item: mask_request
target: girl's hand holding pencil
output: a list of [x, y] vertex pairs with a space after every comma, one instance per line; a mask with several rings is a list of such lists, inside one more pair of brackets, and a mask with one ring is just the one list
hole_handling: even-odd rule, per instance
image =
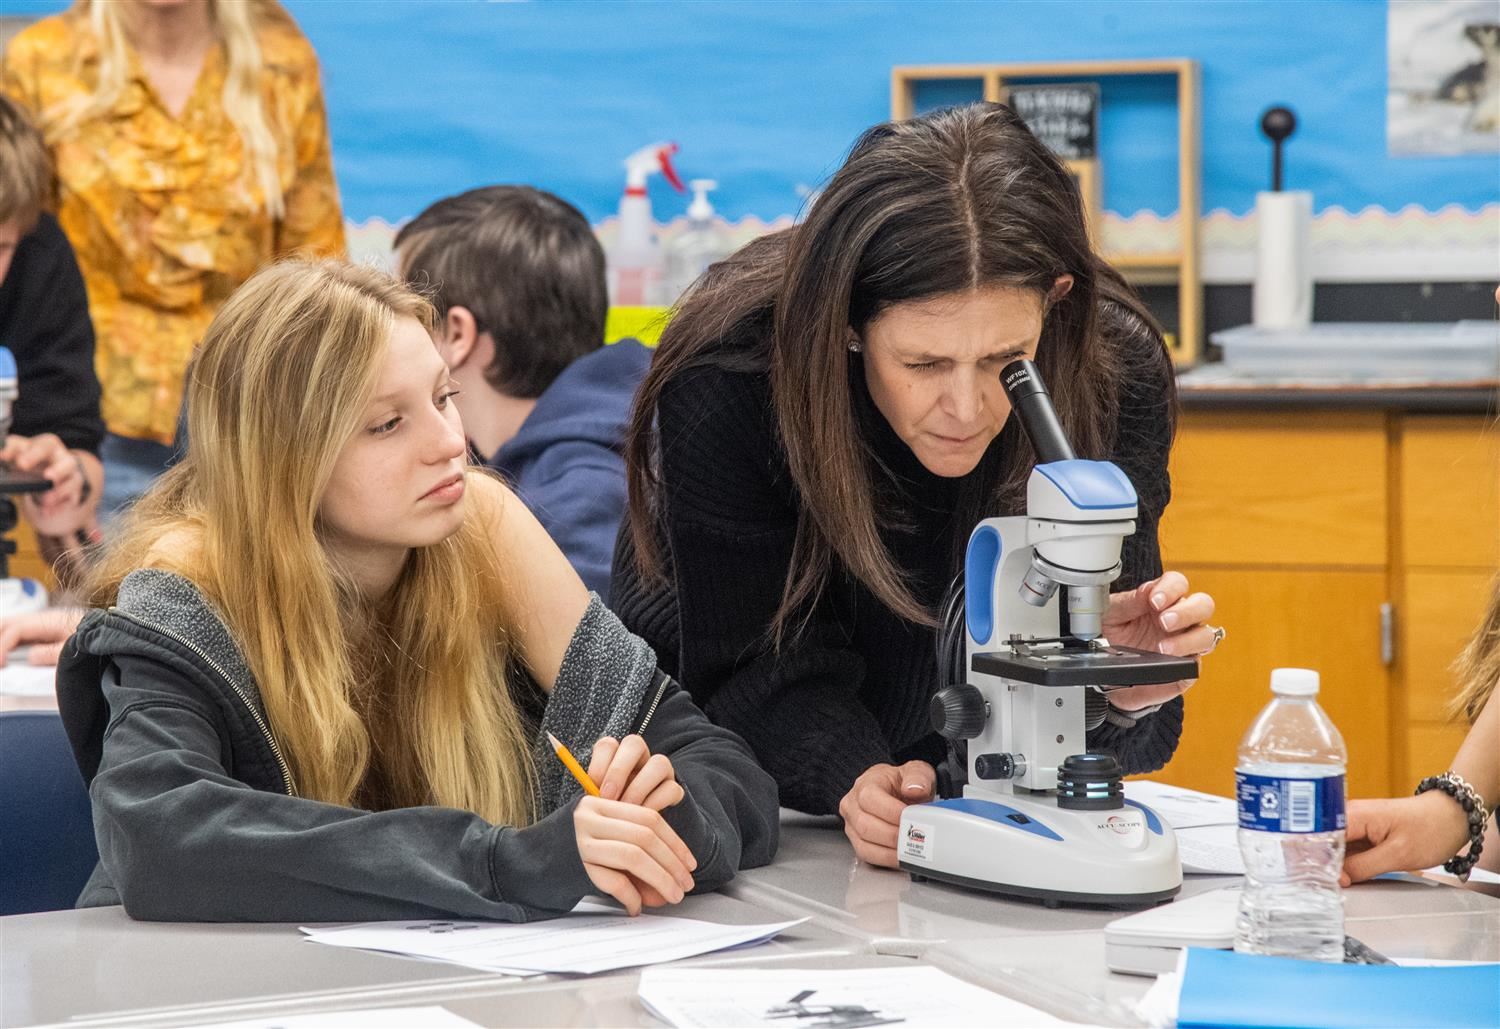
[[[609, 790], [617, 795], [609, 798], [559, 741], [551, 737], [554, 751], [587, 792], [574, 811], [575, 840], [586, 872], [596, 888], [619, 901], [632, 916], [644, 908], [679, 903], [694, 885], [691, 873], [698, 865], [689, 848], [659, 814], [660, 808], [623, 798], [639, 796], [665, 807], [680, 801], [684, 795], [667, 760], [641, 756], [632, 744], [612, 780], [609, 772], [624, 744], [607, 738], [596, 743], [589, 770], [600, 769]], [[642, 752], [646, 747], [639, 737], [626, 737], [626, 741], [637, 740]]]
[[670, 759], [662, 754], [653, 755], [640, 735], [628, 735], [621, 741], [607, 736], [595, 742], [588, 769], [588, 776], [597, 784], [602, 797], [644, 806], [659, 812], [680, 802], [686, 793], [677, 781]]

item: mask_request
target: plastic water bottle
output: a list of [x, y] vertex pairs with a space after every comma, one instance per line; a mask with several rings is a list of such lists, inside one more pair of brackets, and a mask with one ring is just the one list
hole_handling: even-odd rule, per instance
[[1347, 752], [1342, 737], [1317, 702], [1318, 672], [1284, 667], [1271, 672], [1272, 700], [1262, 711], [1240, 743], [1236, 773], [1239, 844], [1247, 873], [1236, 924], [1235, 951], [1335, 962], [1343, 961], [1344, 917], [1339, 882], [1345, 847], [1345, 775]]

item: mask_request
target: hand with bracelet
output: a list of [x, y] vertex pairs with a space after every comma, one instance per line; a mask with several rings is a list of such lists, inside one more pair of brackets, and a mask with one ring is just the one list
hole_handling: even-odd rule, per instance
[[[1493, 690], [1455, 758], [1452, 771], [1424, 779], [1417, 795], [1406, 798], [1350, 801], [1347, 809], [1346, 854], [1341, 884], [1346, 885], [1392, 871], [1419, 870], [1442, 864], [1451, 873], [1465, 879], [1482, 854], [1485, 866], [1493, 870], [1500, 862], [1500, 844], [1496, 840], [1491, 813], [1500, 796], [1500, 755], [1495, 742], [1500, 739], [1500, 704]], [[1484, 846], [1484, 833], [1489, 832], [1488, 846]]]

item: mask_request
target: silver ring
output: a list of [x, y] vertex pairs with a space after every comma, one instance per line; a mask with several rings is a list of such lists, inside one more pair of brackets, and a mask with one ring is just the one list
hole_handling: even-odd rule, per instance
[[1204, 626], [1211, 629], [1213, 641], [1208, 650], [1204, 652], [1205, 654], [1214, 652], [1226, 636], [1226, 630], [1220, 626]]

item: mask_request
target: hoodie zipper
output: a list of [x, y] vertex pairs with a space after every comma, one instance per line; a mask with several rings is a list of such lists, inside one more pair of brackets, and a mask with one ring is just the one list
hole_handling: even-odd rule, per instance
[[659, 673], [661, 680], [654, 697], [635, 733], [642, 735], [661, 701], [667, 687], [671, 683], [671, 678], [663, 673]]
[[290, 770], [279, 745], [256, 706], [241, 687], [219, 663], [193, 642], [171, 630], [130, 614], [112, 606], [108, 609], [110, 613], [167, 637], [187, 648], [199, 657], [222, 678], [244, 705], [260, 729], [263, 737], [270, 747], [278, 763], [283, 779], [284, 791], [289, 796], [296, 796]]

